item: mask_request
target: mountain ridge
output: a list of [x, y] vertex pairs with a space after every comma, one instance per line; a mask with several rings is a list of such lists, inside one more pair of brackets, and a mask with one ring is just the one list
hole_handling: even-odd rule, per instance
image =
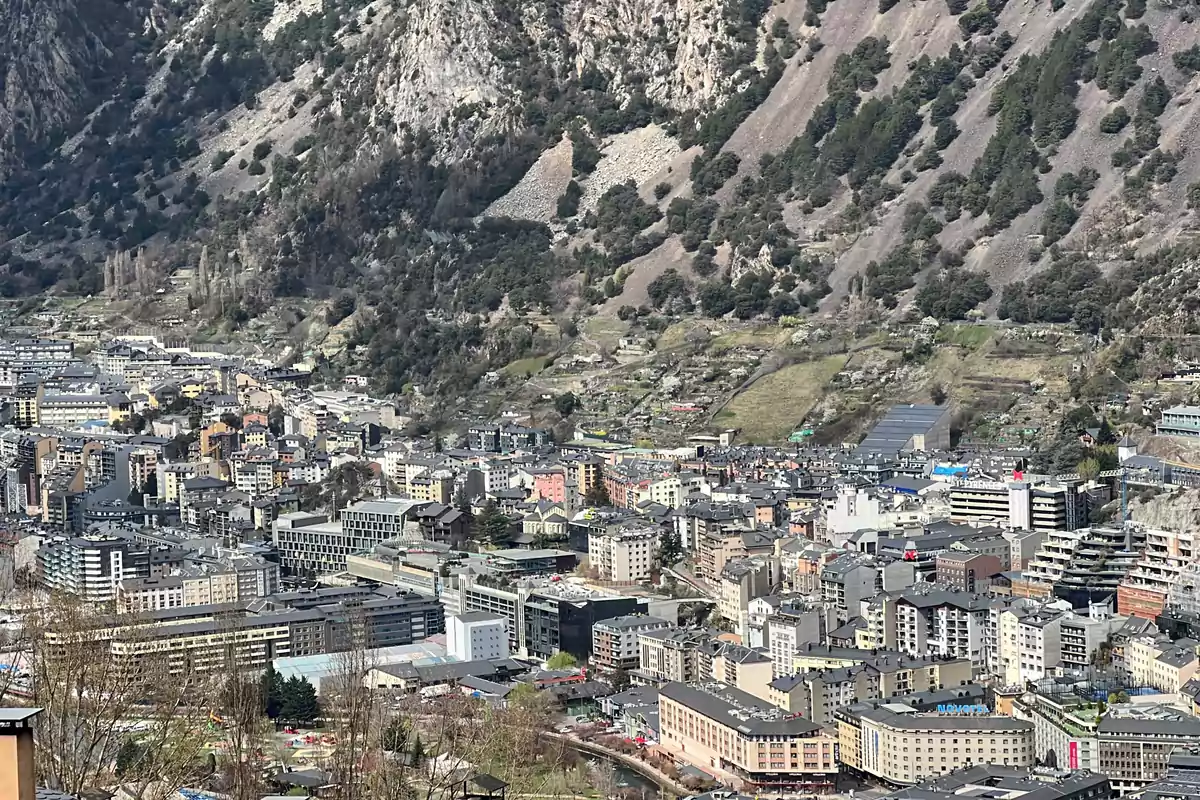
[[[1160, 245], [1187, 241], [1196, 221], [1189, 204], [1200, 166], [1192, 138], [1200, 47], [1191, 8], [1128, 0], [1065, 3], [859, 0], [667, 0], [416, 1], [212, 0], [173, 3], [106, 0], [85, 14], [71, 0], [21, 1], [1, 10], [0, 160], [12, 171], [0, 201], [0, 294], [116, 292], [98, 265], [117, 252], [142, 250], [158, 283], [209, 258], [205, 281], [186, 292], [186, 313], [226, 334], [267, 321], [298, 351], [307, 337], [349, 318], [348, 337], [336, 356], [343, 368], [370, 371], [389, 392], [419, 381], [454, 395], [485, 372], [573, 332], [589, 314], [617, 315], [637, 326], [647, 314], [765, 317], [844, 312], [879, 322], [903, 313], [1000, 313], [1002, 292], [1078, 255], [1112, 269], [1134, 269]], [[170, 313], [143, 299], [129, 318]], [[554, 331], [528, 322], [534, 309], [555, 318]]]

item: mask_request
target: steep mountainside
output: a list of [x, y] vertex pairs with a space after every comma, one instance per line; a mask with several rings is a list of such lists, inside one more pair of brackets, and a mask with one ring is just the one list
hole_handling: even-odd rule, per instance
[[[1195, 147], [1200, 38], [1195, 6], [1141, 0], [829, 0], [507, 0], [19, 0], [0, 6], [0, 170], [0, 292], [9, 296], [50, 288], [122, 299], [136, 318], [154, 316], [142, 289], [185, 267], [193, 276], [187, 302], [198, 318], [228, 328], [257, 323], [296, 297], [313, 319], [344, 332], [343, 367], [369, 370], [388, 391], [414, 383], [460, 393], [486, 370], [573, 336], [589, 305], [639, 326], [658, 313], [779, 317], [846, 309], [863, 320], [914, 310], [948, 319], [973, 313], [1134, 329], [1182, 314], [1195, 290], [1192, 233], [1200, 200], [1200, 154]], [[118, 252], [140, 250], [136, 277], [100, 264]], [[1177, 307], [1137, 287], [1148, 282], [1184, 288]], [[540, 310], [559, 320], [555, 331], [524, 316]]]
[[27, 148], [42, 146], [78, 126], [80, 114], [101, 102], [130, 66], [130, 34], [151, 17], [149, 6], [110, 0], [9, 0], [0, 11], [0, 177]]

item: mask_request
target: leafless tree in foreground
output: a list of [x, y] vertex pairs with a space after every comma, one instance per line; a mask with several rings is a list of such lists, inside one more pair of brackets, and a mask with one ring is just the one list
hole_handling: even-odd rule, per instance
[[375, 666], [369, 624], [353, 609], [338, 634], [346, 651], [338, 656], [336, 673], [322, 680], [322, 714], [334, 731], [337, 743], [327, 766], [337, 787], [338, 800], [433, 800], [447, 796], [462, 780], [478, 771], [488, 772], [510, 783], [513, 793], [534, 794], [545, 791], [549, 771], [561, 768], [564, 758], [564, 744], [540, 735], [549, 726], [550, 712], [542, 696], [532, 692], [505, 707], [465, 696], [458, 688], [437, 698], [398, 694], [372, 685], [369, 678]]
[[270, 740], [271, 724], [266, 716], [262, 685], [256, 672], [248, 672], [243, 668], [247, 660], [246, 654], [239, 651], [233, 632], [237, 622], [231, 618], [222, 628], [230, 634], [226, 648], [222, 673], [216, 682], [213, 715], [223, 729], [222, 735], [226, 748], [217, 758], [219, 788], [230, 795], [231, 800], [258, 800], [266, 791], [260, 756], [264, 753]]
[[165, 800], [196, 777], [203, 751], [206, 714], [191, 701], [207, 690], [185, 659], [173, 658], [171, 653], [150, 647], [150, 626], [137, 625], [135, 616], [102, 616], [73, 597], [54, 596], [49, 603], [30, 612], [24, 624], [31, 644], [28, 666], [33, 694], [31, 703], [43, 709], [36, 722], [36, 754], [40, 783], [71, 795], [92, 787], [116, 787], [135, 800]]

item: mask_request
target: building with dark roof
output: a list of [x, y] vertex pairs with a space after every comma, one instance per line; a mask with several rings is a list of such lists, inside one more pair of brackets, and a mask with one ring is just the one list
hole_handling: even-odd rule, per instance
[[1101, 720], [1096, 730], [1099, 751], [1098, 770], [1110, 778], [1115, 789], [1122, 794], [1140, 790], [1161, 779], [1167, 774], [1168, 760], [1175, 751], [1200, 745], [1200, 720], [1180, 710], [1163, 706], [1150, 706], [1124, 710], [1118, 715], [1112, 711]]
[[981, 764], [956, 770], [886, 796], [880, 800], [956, 800], [963, 797], [986, 799], [999, 798], [1006, 800], [1106, 800], [1114, 795], [1111, 785], [1105, 776], [1086, 770], [1019, 769], [992, 764]]
[[591, 665], [594, 669], [604, 672], [631, 671], [637, 669], [640, 663], [640, 655], [638, 640], [640, 634], [669, 627], [670, 623], [666, 620], [648, 615], [635, 614], [621, 616], [599, 621], [593, 626], [592, 635], [593, 643]]
[[1026, 769], [1035, 764], [1034, 727], [1032, 722], [994, 714], [983, 704], [952, 703], [924, 712], [902, 702], [875, 701], [842, 708], [835, 713], [839, 737], [841, 762], [851, 769], [895, 785], [912, 785], [953, 771], [965, 765], [990, 764]]
[[1158, 781], [1149, 785], [1140, 795], [1141, 800], [1200, 800], [1200, 752], [1193, 748], [1186, 750], [1178, 750], [1171, 754], [1167, 763], [1166, 774]]
[[884, 417], [867, 435], [858, 447], [859, 452], [896, 453], [902, 451], [923, 451], [948, 449], [950, 445], [950, 406], [908, 404], [893, 406]]
[[804, 791], [832, 786], [838, 770], [835, 740], [818, 725], [724, 683], [694, 684], [668, 683], [659, 690], [660, 746], [681, 760], [706, 769], [717, 769], [720, 777], [740, 789], [767, 792]]

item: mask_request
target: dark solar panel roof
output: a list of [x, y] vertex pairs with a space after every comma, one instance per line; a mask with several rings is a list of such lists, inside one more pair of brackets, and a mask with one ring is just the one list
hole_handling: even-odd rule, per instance
[[858, 449], [876, 452], [886, 452], [897, 451], [905, 448], [913, 436], [928, 433], [947, 411], [947, 407], [932, 405], [898, 405], [892, 407], [881, 421], [876, 425], [859, 445]]

